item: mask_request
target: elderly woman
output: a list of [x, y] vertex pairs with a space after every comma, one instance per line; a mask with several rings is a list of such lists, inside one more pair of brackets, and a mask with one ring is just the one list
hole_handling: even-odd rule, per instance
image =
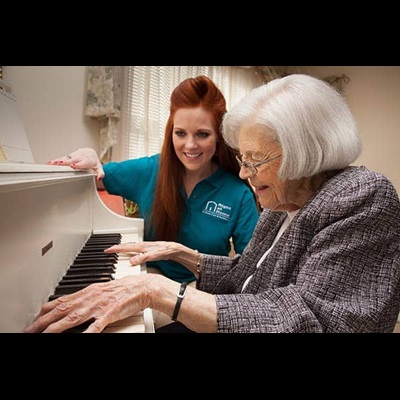
[[275, 80], [255, 89], [226, 114], [223, 123], [224, 136], [229, 144], [239, 149], [240, 178], [250, 180], [264, 209], [249, 243], [242, 254], [233, 258], [201, 254], [176, 242], [155, 242], [127, 243], [111, 247], [105, 252], [135, 252], [131, 259], [133, 265], [153, 260], [168, 259], [178, 261], [195, 274], [197, 281], [196, 289], [152, 273], [89, 286], [81, 291], [45, 304], [34, 322], [27, 328], [27, 332], [58, 332], [93, 319], [86, 332], [100, 332], [110, 323], [149, 307], [170, 315], [179, 324], [194, 332], [393, 332], [400, 308], [400, 203], [395, 189], [387, 178], [362, 166], [351, 166], [361, 153], [361, 141], [352, 115], [343, 97], [327, 83], [310, 76], [296, 74]]

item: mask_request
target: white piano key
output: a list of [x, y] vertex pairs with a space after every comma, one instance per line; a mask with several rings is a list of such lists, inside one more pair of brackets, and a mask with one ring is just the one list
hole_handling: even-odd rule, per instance
[[139, 237], [137, 233], [123, 233], [121, 243], [132, 242], [139, 242]]
[[145, 331], [143, 315], [143, 312], [139, 312], [137, 315], [131, 316], [119, 321], [113, 323], [108, 325], [102, 333], [144, 333]]
[[131, 325], [127, 326], [115, 326], [108, 327], [102, 332], [105, 333], [146, 333], [144, 329], [144, 322], [139, 322], [141, 323], [135, 323]]

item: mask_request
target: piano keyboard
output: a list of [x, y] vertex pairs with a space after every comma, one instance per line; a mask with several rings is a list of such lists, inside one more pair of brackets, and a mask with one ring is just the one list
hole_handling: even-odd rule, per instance
[[[129, 254], [105, 254], [103, 250], [111, 246], [122, 242], [137, 241], [137, 234], [122, 233], [93, 233], [86, 242], [72, 264], [67, 271], [58, 284], [53, 293], [49, 298], [49, 301], [66, 294], [73, 293], [93, 283], [100, 282], [105, 282], [127, 276], [142, 274], [144, 269], [140, 266], [132, 266], [129, 262]], [[141, 333], [154, 332], [154, 327], [152, 323], [152, 310], [146, 309], [138, 314], [113, 323], [107, 326], [102, 333]], [[84, 331], [91, 321], [85, 323], [65, 331], [68, 333], [78, 333]]]

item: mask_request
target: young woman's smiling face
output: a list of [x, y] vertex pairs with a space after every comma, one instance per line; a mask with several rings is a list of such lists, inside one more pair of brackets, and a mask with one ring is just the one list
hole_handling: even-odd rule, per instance
[[199, 172], [203, 170], [206, 171], [211, 169], [212, 159], [216, 151], [217, 143], [217, 134], [214, 128], [212, 114], [200, 107], [195, 108], [184, 108], [176, 111], [173, 122], [174, 123], [172, 139], [176, 155], [188, 171], [194, 171]]

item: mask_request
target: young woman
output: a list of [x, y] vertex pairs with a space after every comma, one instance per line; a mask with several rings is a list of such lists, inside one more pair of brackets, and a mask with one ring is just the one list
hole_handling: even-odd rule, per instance
[[[93, 168], [108, 192], [134, 201], [138, 204], [140, 215], [145, 221], [144, 240], [162, 240], [179, 242], [200, 252], [226, 256], [230, 253], [232, 240], [235, 252], [241, 254], [250, 239], [259, 216], [259, 212], [254, 193], [248, 182], [238, 177], [240, 168], [235, 157], [237, 153], [225, 143], [220, 130], [223, 116], [226, 112], [226, 103], [223, 94], [207, 76], [200, 76], [182, 81], [173, 91], [171, 97], [170, 115], [165, 128], [165, 136], [161, 154], [102, 165], [94, 149], [79, 149], [66, 156], [55, 159], [48, 163], [58, 165], [68, 165], [74, 168]], [[194, 282], [195, 278], [192, 272], [174, 260], [161, 260], [147, 262], [148, 272], [158, 272], [178, 282]]]

